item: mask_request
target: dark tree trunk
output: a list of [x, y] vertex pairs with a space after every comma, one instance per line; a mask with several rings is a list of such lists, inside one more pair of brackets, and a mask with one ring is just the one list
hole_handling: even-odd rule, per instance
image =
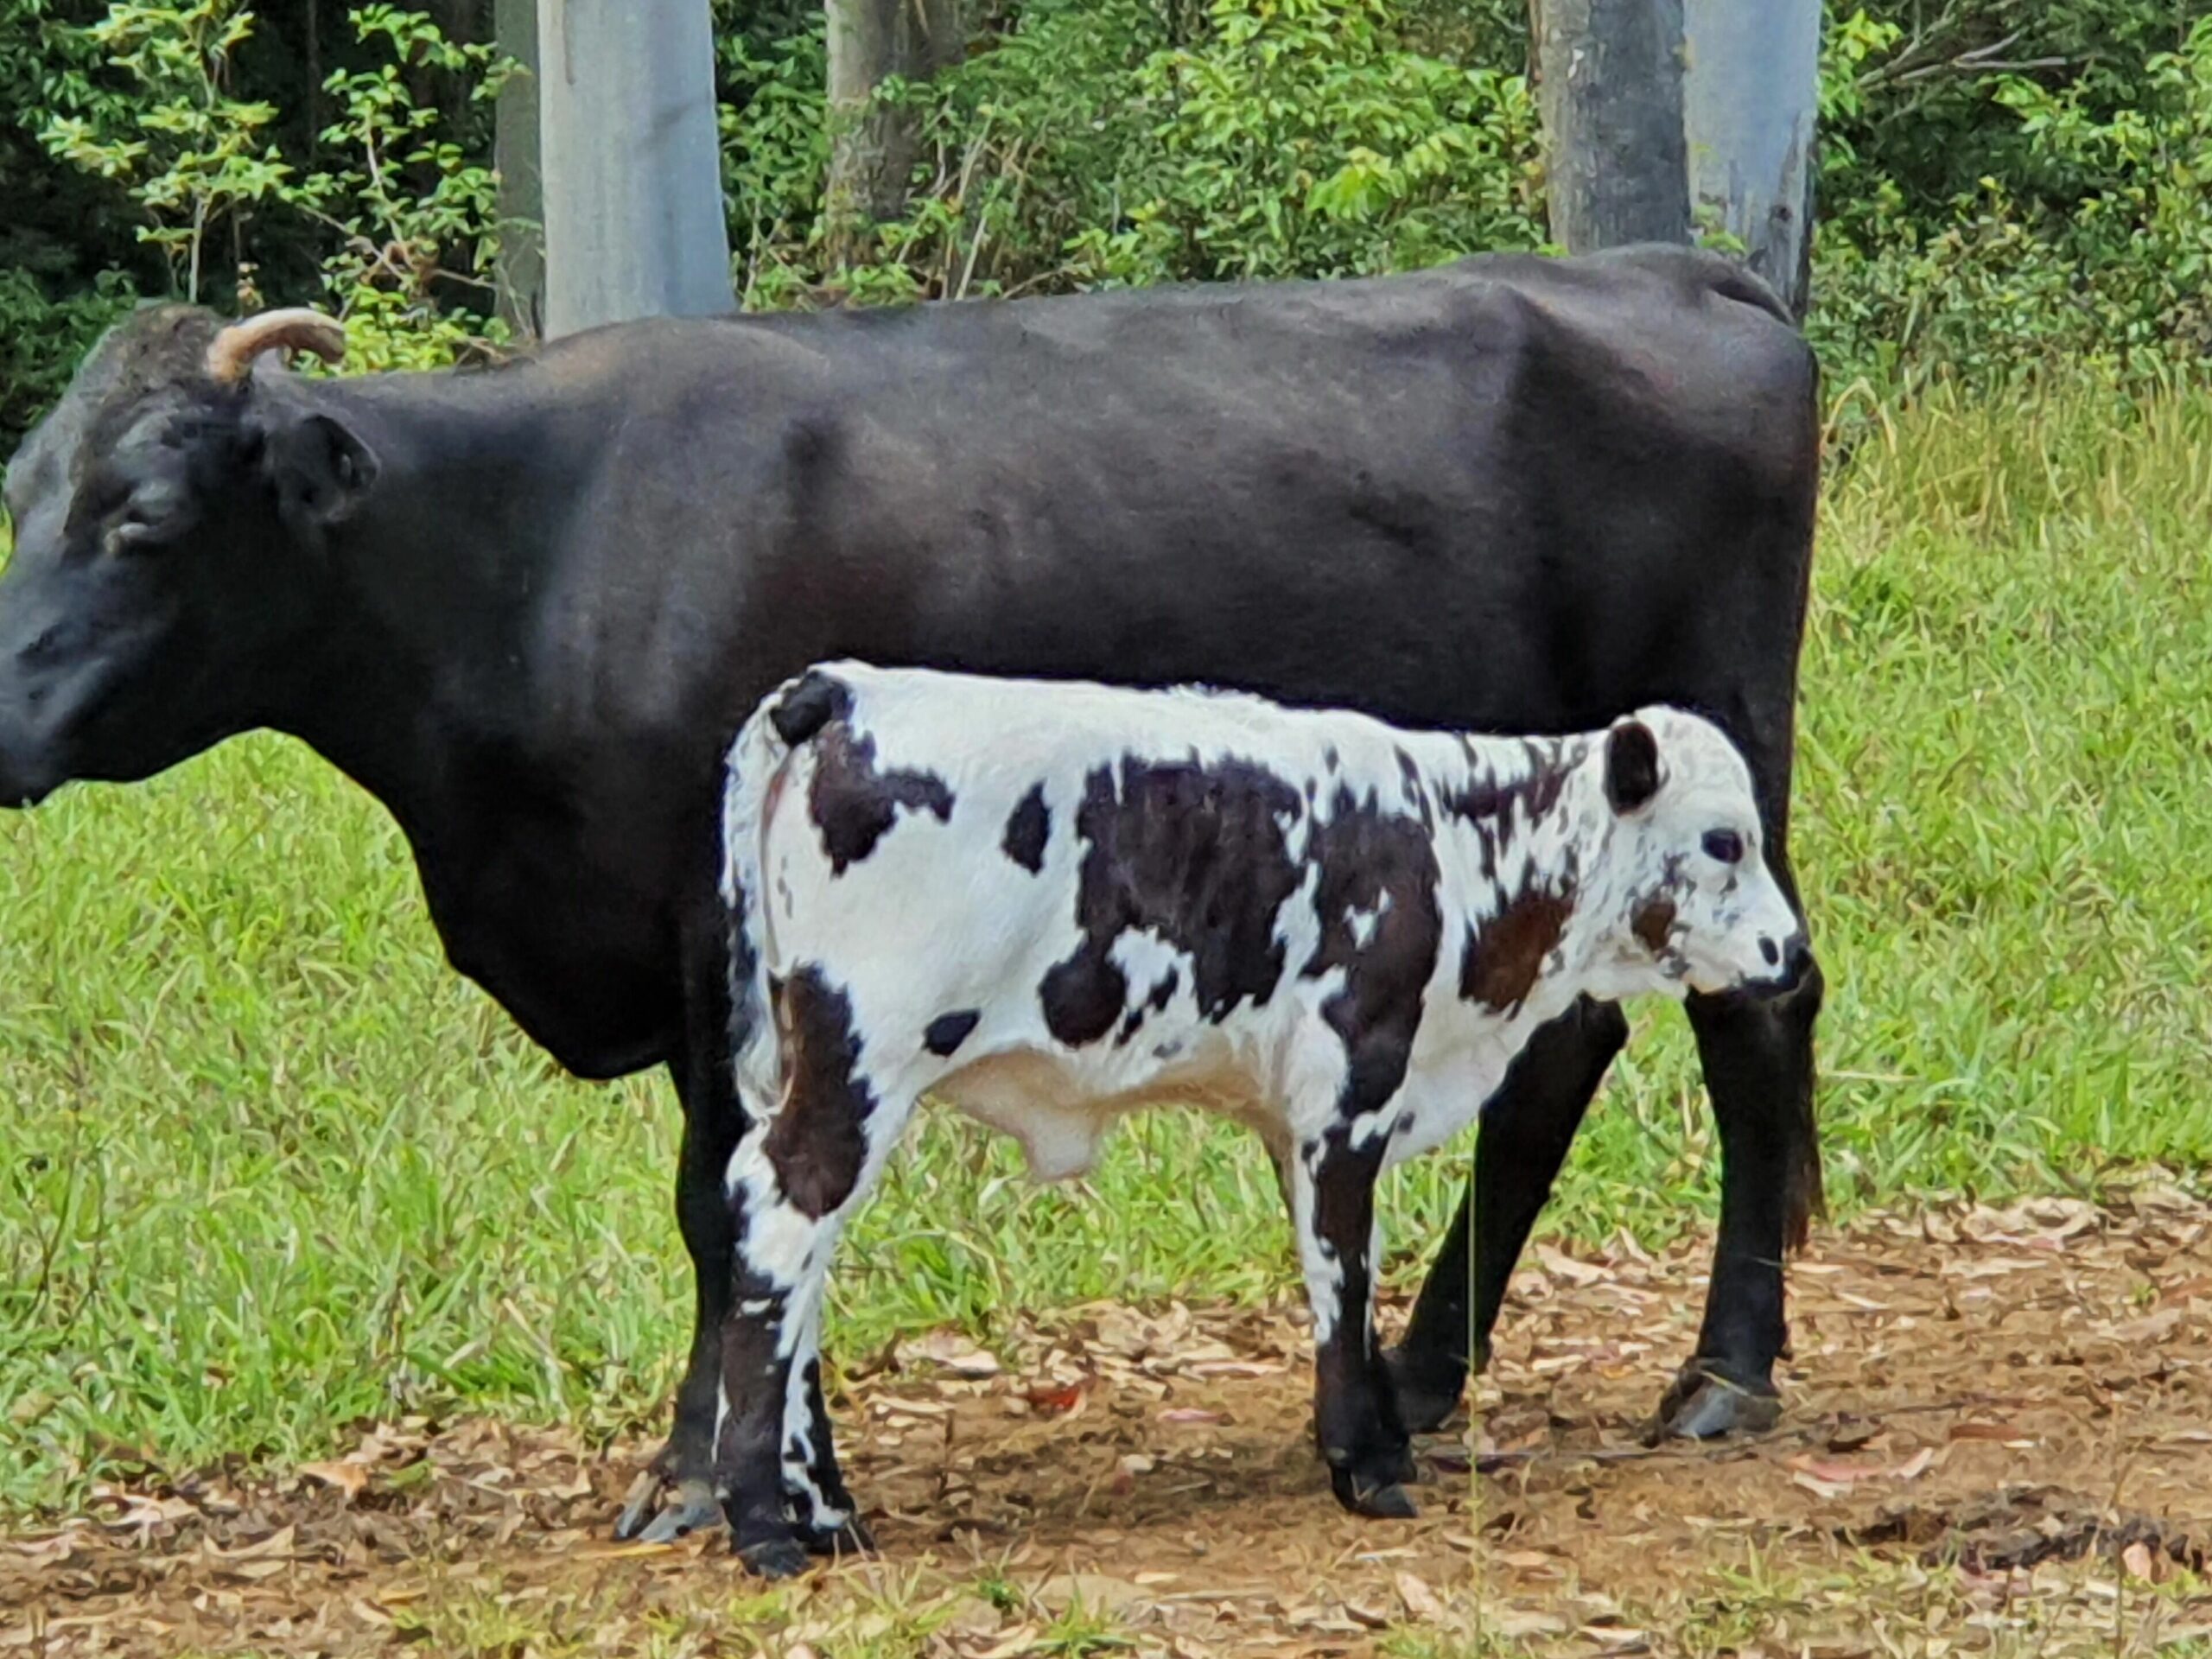
[[499, 237], [495, 276], [497, 312], [520, 339], [536, 339], [543, 334], [544, 289], [543, 194], [539, 167], [539, 87], [537, 75], [537, 0], [498, 0], [493, 35], [501, 53], [518, 66], [504, 84], [497, 98], [494, 165], [499, 175]]
[[918, 150], [918, 137], [911, 112], [874, 107], [875, 91], [889, 77], [925, 81], [957, 59], [963, 44], [958, 0], [825, 0], [828, 46], [828, 101], [832, 149], [824, 201], [832, 260], [845, 264], [864, 254], [870, 227], [902, 212]]
[[1817, 110], [1820, 0], [1529, 0], [1534, 63], [1544, 124], [1552, 238], [1574, 253], [1643, 240], [1685, 242], [1701, 233], [1725, 235], [1802, 316], [1808, 287], [1814, 127]]
[[1637, 241], [1687, 242], [1691, 226], [1683, 118], [1682, 0], [1542, 0], [1535, 6], [1552, 238], [1574, 254]]

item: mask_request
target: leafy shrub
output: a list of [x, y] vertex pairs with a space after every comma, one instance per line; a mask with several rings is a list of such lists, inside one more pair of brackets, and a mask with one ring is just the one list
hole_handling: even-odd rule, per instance
[[479, 314], [496, 222], [495, 177], [446, 127], [448, 119], [434, 92], [458, 82], [474, 104], [495, 94], [501, 67], [492, 47], [450, 42], [426, 14], [382, 3], [351, 9], [352, 34], [365, 51], [358, 67], [340, 67], [321, 84], [340, 118], [319, 136], [335, 163], [307, 172], [287, 158], [272, 136], [280, 113], [273, 103], [232, 96], [234, 64], [256, 29], [256, 13], [242, 0], [197, 0], [166, 5], [118, 0], [83, 35], [104, 55], [103, 77], [129, 90], [52, 118], [43, 137], [54, 155], [124, 189], [143, 219], [137, 234], [167, 257], [173, 289], [190, 299], [214, 298], [217, 272], [227, 273], [238, 310], [261, 306], [254, 252], [263, 238], [317, 246], [324, 302], [349, 323], [349, 367], [425, 366], [447, 361], [497, 328]]

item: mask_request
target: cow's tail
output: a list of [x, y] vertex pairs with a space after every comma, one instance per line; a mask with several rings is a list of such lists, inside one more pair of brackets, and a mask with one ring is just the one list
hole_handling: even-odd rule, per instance
[[792, 752], [849, 707], [850, 689], [818, 670], [810, 670], [770, 693], [746, 721], [729, 751], [723, 803], [721, 893], [728, 920], [731, 1061], [741, 1086], [769, 1087], [778, 1074], [777, 1032], [770, 1004], [766, 949], [769, 918], [762, 860], [767, 819], [785, 782]]

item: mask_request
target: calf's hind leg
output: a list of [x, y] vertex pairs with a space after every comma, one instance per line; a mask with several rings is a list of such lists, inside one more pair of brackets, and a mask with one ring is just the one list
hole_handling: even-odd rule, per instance
[[735, 1548], [748, 1567], [766, 1578], [787, 1577], [804, 1569], [810, 1552], [866, 1544], [839, 1474], [818, 1385], [818, 1331], [826, 1275], [842, 1224], [864, 1198], [911, 1111], [919, 1085], [887, 1084], [866, 1073], [849, 1000], [811, 968], [794, 973], [781, 992], [785, 1091], [781, 1106], [754, 1116], [731, 1159], [725, 1187], [734, 1225], [733, 1311], [724, 1327], [715, 1465]]

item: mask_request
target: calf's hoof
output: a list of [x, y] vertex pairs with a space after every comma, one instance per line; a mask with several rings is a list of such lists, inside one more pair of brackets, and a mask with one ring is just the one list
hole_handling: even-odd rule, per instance
[[736, 1551], [743, 1566], [752, 1573], [765, 1580], [779, 1580], [797, 1577], [808, 1570], [812, 1561], [806, 1547], [796, 1537], [783, 1535], [736, 1545]]
[[1732, 1381], [1695, 1359], [1685, 1364], [1668, 1389], [1644, 1433], [1645, 1444], [1654, 1446], [1669, 1438], [1706, 1440], [1766, 1432], [1776, 1425], [1782, 1411], [1779, 1393], [1770, 1386], [1755, 1389]]
[[811, 1555], [833, 1557], [872, 1554], [877, 1550], [874, 1538], [856, 1513], [838, 1526], [802, 1525], [796, 1529], [804, 1548]]
[[[614, 1535], [618, 1540], [654, 1543], [670, 1543], [691, 1533], [720, 1523], [724, 1513], [710, 1484], [702, 1478], [690, 1478], [675, 1481], [671, 1491], [670, 1475], [656, 1462], [633, 1481], [615, 1524]], [[669, 1502], [654, 1510], [665, 1493]]]

